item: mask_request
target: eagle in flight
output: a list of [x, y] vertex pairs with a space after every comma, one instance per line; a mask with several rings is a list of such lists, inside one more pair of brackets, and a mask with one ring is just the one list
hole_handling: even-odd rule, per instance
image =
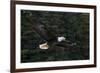
[[[51, 31], [52, 29], [53, 28], [49, 26], [48, 28], [48, 25], [40, 23], [36, 23], [38, 24], [34, 23], [34, 22], [31, 17], [29, 19], [27, 16], [27, 19], [30, 25], [31, 23], [32, 27], [32, 30], [36, 32], [44, 41], [40, 44], [37, 46], [41, 49], [47, 49], [53, 46], [64, 47], [66, 48], [71, 47], [75, 45], [76, 45], [76, 43], [72, 43], [72, 42], [67, 40], [64, 36], [57, 36], [55, 33], [55, 31]], [[56, 29], [55, 28], [55, 30], [56, 30]], [[59, 28], [59, 30], [60, 30], [60, 29]]]

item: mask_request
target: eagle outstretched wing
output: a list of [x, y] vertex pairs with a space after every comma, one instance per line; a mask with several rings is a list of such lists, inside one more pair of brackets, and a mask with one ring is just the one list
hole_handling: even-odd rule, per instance
[[[47, 42], [49, 46], [53, 46], [66, 47], [74, 46], [76, 44], [71, 43], [70, 41], [64, 40], [61, 42], [58, 41], [58, 36], [54, 35], [56, 34], [55, 31], [51, 31], [52, 29], [52, 27], [48, 27], [48, 25], [40, 23], [37, 23], [37, 24], [33, 22], [32, 18], [30, 17], [31, 18], [27, 18], [28, 22], [32, 25], [31, 29], [32, 27], [32, 30], [39, 34], [39, 36], [43, 38], [43, 40], [45, 40], [44, 44], [45, 43]], [[41, 44], [43, 44], [42, 42]], [[55, 28], [55, 30], [56, 30], [56, 29]]]

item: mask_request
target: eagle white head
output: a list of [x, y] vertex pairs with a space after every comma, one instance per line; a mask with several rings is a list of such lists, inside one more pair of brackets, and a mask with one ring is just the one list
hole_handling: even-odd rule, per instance
[[66, 38], [62, 36], [57, 38], [58, 42], [61, 42], [66, 40]]

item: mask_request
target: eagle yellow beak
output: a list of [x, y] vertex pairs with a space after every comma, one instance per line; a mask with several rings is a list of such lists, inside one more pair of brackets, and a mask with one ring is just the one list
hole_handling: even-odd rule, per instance
[[41, 44], [39, 46], [40, 49], [48, 49], [49, 47], [47, 43], [48, 42]]

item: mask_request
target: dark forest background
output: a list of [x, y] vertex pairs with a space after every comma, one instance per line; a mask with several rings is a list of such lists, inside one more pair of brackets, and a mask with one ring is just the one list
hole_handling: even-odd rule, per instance
[[[84, 60], [89, 59], [89, 15], [88, 13], [84, 13], [66, 12], [42, 11], [21, 10], [21, 62], [38, 62], [49, 61], [53, 61], [76, 60]], [[53, 46], [46, 50], [41, 49], [38, 47], [41, 42], [44, 42], [43, 38], [35, 31], [34, 32], [34, 27], [38, 26], [37, 25], [42, 27], [42, 26], [46, 28], [52, 33], [56, 36], [62, 36], [66, 37], [66, 40], [70, 41], [71, 44], [76, 43], [76, 45], [72, 46], [65, 47]], [[51, 34], [50, 36], [52, 36]], [[67, 46], [67, 43], [66, 44]]]

